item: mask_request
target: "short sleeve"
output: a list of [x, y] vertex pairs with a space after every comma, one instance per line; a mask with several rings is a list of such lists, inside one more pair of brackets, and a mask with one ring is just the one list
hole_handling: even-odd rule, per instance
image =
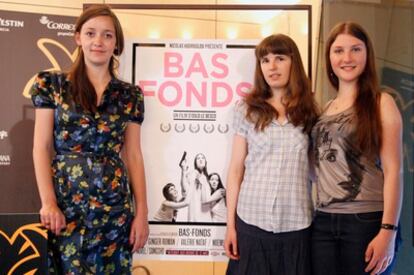
[[34, 82], [30, 90], [31, 97], [34, 107], [39, 108], [56, 108], [54, 97], [54, 91], [51, 84], [52, 74], [49, 72], [40, 72], [36, 77]]
[[132, 108], [129, 117], [129, 121], [135, 123], [142, 124], [142, 123], [144, 119], [144, 96], [142, 90], [137, 86], [133, 86], [132, 90], [131, 91], [131, 98]]
[[249, 128], [249, 124], [246, 118], [246, 111], [247, 107], [245, 103], [242, 101], [237, 101], [234, 107], [233, 120], [232, 126], [233, 128], [233, 133], [236, 134], [246, 137]]

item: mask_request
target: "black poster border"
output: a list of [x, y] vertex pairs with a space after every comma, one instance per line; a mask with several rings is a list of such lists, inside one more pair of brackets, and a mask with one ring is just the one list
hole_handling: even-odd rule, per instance
[[[277, 11], [277, 10], [288, 11], [307, 11], [307, 17], [308, 48], [307, 46], [308, 75], [309, 79], [312, 79], [312, 6], [310, 5], [240, 5], [230, 5], [218, 4], [214, 5], [200, 4], [153, 4], [108, 4], [112, 9], [127, 10], [141, 9], [142, 10], [196, 10], [219, 11], [242, 11], [272, 10]], [[97, 3], [84, 3], [83, 8], [85, 9]]]

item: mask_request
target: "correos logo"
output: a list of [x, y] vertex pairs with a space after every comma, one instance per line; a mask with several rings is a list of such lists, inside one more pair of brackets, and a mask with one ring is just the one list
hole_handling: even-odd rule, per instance
[[48, 19], [47, 16], [42, 16], [39, 20], [40, 23], [47, 26], [48, 29], [59, 30], [69, 31], [73, 31], [75, 30], [75, 26], [74, 24], [64, 23], [59, 23]]

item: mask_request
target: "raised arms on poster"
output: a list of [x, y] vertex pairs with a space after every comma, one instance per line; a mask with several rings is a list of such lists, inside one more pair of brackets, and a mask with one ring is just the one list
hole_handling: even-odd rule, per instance
[[181, 176], [180, 180], [182, 197], [180, 199], [176, 187], [173, 183], [168, 183], [163, 187], [162, 192], [165, 199], [162, 203], [159, 209], [154, 216], [154, 221], [171, 222], [176, 222], [177, 218], [178, 209], [183, 208], [188, 206], [189, 200], [187, 195], [188, 183], [188, 166], [186, 161], [186, 157], [187, 153], [184, 151], [179, 163], [181, 170]]
[[[162, 194], [165, 199], [153, 217], [153, 221], [174, 222], [178, 221], [183, 222], [212, 223], [224, 223], [226, 220], [226, 211], [225, 196], [226, 192], [219, 173], [208, 173], [206, 156], [202, 153], [196, 154], [194, 158], [194, 169], [190, 169], [187, 158], [187, 152], [183, 151], [179, 162], [179, 166], [181, 170], [180, 181], [180, 185], [181, 193], [176, 185], [170, 182], [165, 185], [162, 190]], [[182, 214], [178, 215], [178, 209], [186, 208]]]

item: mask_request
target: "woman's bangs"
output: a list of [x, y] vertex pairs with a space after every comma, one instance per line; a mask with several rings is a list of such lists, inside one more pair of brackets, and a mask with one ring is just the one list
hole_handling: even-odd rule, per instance
[[286, 44], [281, 41], [273, 40], [274, 41], [270, 41], [264, 45], [261, 45], [257, 50], [257, 56], [259, 59], [264, 57], [265, 56], [270, 53], [274, 54], [283, 55], [291, 55], [291, 53]]

